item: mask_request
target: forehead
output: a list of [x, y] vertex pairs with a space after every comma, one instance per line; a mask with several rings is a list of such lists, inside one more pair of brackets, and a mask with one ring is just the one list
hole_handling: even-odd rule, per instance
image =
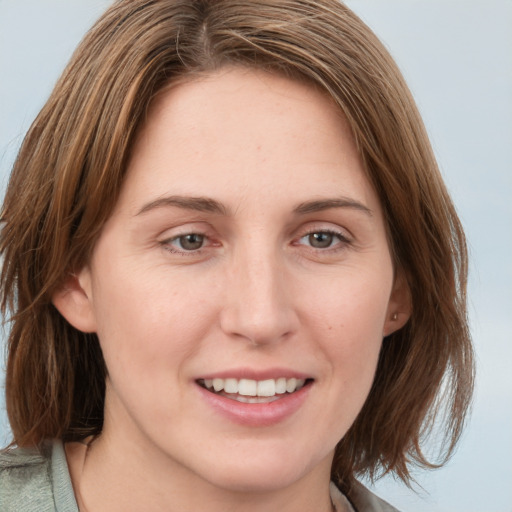
[[332, 195], [337, 192], [363, 196], [357, 199], [374, 202], [371, 191], [349, 126], [341, 111], [328, 96], [309, 84], [260, 71], [228, 67], [213, 74], [172, 86], [159, 93], [152, 104], [134, 145], [124, 189], [136, 194], [219, 195], [222, 201], [232, 192], [240, 199], [255, 191], [265, 191], [267, 200], [271, 199], [276, 188], [286, 187], [291, 195]]
[[[331, 128], [335, 124], [338, 131], [343, 131], [343, 138], [352, 139], [352, 133], [341, 110], [328, 95], [312, 84], [303, 81], [293, 80], [280, 75], [255, 69], [240, 67], [226, 67], [216, 72], [186, 80], [173, 85], [160, 91], [150, 106], [149, 113], [138, 140], [148, 135], [151, 137], [164, 126], [186, 137], [192, 136], [212, 138], [229, 142], [225, 136], [229, 128], [235, 124], [237, 129], [242, 123], [244, 130], [239, 133], [239, 139], [251, 137], [255, 141], [259, 141], [263, 134], [261, 127], [266, 126], [267, 142], [273, 138], [284, 135], [283, 128], [294, 129], [296, 125], [301, 127], [304, 138], [310, 137], [310, 132]], [[303, 123], [305, 116], [311, 119], [311, 123]]]

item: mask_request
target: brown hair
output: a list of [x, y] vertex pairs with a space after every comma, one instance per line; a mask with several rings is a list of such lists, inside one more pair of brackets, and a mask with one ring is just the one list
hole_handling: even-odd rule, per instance
[[437, 168], [419, 113], [396, 65], [373, 33], [347, 7], [335, 0], [119, 0], [102, 16], [80, 45], [25, 139], [13, 169], [3, 208], [0, 247], [4, 260], [1, 276], [3, 313], [11, 312], [6, 384], [7, 409], [16, 444], [36, 445], [46, 438], [79, 439], [102, 431], [106, 369], [96, 335], [78, 332], [62, 318], [50, 301], [68, 273], [85, 265], [97, 238], [118, 197], [134, 137], [155, 94], [170, 83], [216, 70], [225, 64], [259, 68], [316, 84], [335, 100], [352, 127], [365, 168], [383, 206], [395, 265], [406, 274], [414, 308], [409, 323], [384, 341], [373, 388], [356, 421], [337, 447], [331, 476], [344, 487], [355, 474], [394, 472], [407, 483], [410, 463], [433, 467], [421, 450], [423, 437], [436, 425], [444, 435], [443, 455], [449, 457], [461, 432], [472, 393], [473, 361], [465, 308], [467, 257], [463, 231]]

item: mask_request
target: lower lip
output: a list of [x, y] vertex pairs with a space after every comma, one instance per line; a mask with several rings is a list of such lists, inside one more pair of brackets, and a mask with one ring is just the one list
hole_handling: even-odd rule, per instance
[[299, 390], [293, 393], [283, 395], [277, 400], [267, 403], [261, 403], [253, 404], [240, 402], [214, 393], [196, 384], [204, 400], [218, 413], [235, 423], [246, 426], [257, 427], [262, 427], [275, 425], [285, 420], [294, 414], [302, 406], [306, 399], [312, 386], [312, 383], [308, 383]]

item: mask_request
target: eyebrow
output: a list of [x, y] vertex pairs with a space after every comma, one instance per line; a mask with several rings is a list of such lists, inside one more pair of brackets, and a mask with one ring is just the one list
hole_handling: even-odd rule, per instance
[[342, 197], [338, 198], [333, 198], [318, 200], [314, 200], [301, 203], [293, 211], [298, 214], [306, 214], [318, 212], [329, 209], [336, 208], [346, 208], [358, 210], [370, 216], [374, 216], [372, 210], [360, 202], [346, 197]]
[[214, 213], [226, 216], [227, 212], [226, 207], [217, 201], [210, 198], [202, 197], [174, 196], [167, 196], [165, 197], [159, 198], [146, 204], [140, 209], [136, 215], [140, 215], [155, 209], [163, 207], [176, 207], [203, 212]]
[[[163, 207], [176, 207], [203, 212], [213, 213], [221, 215], [228, 215], [228, 211], [223, 204], [213, 199], [205, 197], [200, 197], [178, 196], [174, 195], [159, 198], [144, 205], [135, 216]], [[294, 213], [301, 215], [318, 212], [335, 208], [346, 208], [358, 210], [370, 216], [373, 216], [373, 212], [361, 202], [345, 197], [306, 201], [300, 204], [293, 209]]]

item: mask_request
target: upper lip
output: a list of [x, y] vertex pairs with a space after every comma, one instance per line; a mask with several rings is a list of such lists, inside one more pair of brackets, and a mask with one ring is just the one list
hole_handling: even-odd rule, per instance
[[270, 368], [262, 370], [258, 370], [249, 368], [237, 368], [235, 369], [228, 369], [210, 373], [199, 376], [196, 380], [200, 380], [220, 378], [221, 379], [233, 378], [238, 380], [243, 379], [247, 379], [259, 381], [270, 379], [286, 378], [309, 379], [313, 377], [309, 374], [287, 368]]

